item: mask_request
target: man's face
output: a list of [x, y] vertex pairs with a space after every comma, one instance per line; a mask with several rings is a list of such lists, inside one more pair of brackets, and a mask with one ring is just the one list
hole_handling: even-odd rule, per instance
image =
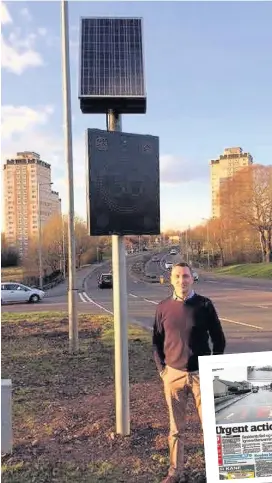
[[175, 292], [178, 296], [183, 295], [189, 294], [191, 292], [194, 281], [193, 277], [189, 268], [187, 267], [174, 266], [171, 273], [171, 283], [173, 287]]

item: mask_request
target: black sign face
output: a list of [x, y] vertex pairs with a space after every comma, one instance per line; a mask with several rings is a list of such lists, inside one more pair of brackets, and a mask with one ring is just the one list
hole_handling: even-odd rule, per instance
[[88, 129], [87, 134], [87, 201], [88, 221], [90, 234], [95, 236], [116, 234], [123, 235], [133, 235], [150, 234], [155, 235], [160, 233], [160, 201], [159, 168], [159, 137], [144, 135], [138, 135], [119, 132], [111, 132], [92, 129]]

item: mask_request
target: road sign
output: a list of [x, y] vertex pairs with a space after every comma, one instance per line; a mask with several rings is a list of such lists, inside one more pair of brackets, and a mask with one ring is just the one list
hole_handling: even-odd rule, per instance
[[120, 132], [111, 132], [94, 129], [87, 129], [87, 205], [88, 219], [90, 234], [95, 236], [116, 234], [121, 235], [140, 235], [144, 234], [155, 235], [160, 234], [160, 208], [159, 155], [159, 138], [155, 136], [132, 134]]

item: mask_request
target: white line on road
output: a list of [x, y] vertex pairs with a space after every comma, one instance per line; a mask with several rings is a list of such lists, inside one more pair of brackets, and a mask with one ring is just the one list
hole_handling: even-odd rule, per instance
[[257, 307], [264, 309], [269, 309], [269, 307], [264, 305], [258, 305]]
[[227, 419], [228, 419], [234, 415], [234, 413], [229, 414], [226, 418]]
[[206, 282], [211, 283], [218, 283], [218, 281], [208, 280], [206, 280]]
[[79, 296], [82, 302], [86, 303], [89, 301], [85, 299], [82, 293], [79, 293]]
[[220, 320], [224, 321], [238, 325], [240, 325], [253, 328], [261, 330], [263, 330], [263, 328], [259, 326], [252, 325], [240, 322], [232, 320], [233, 319], [224, 318], [220, 317]]
[[135, 298], [138, 298], [138, 296], [131, 293], [129, 295]]
[[107, 309], [101, 305], [96, 302], [87, 295], [86, 292], [83, 292], [85, 297], [87, 298], [87, 300], [99, 308], [108, 313], [112, 315], [113, 315], [113, 312]]
[[156, 304], [157, 306], [158, 302], [147, 299], [144, 298], [145, 301], [150, 303], [155, 304]]

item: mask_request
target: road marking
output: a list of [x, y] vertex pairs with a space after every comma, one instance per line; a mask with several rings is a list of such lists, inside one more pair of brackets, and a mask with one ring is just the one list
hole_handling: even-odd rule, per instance
[[234, 415], [234, 413], [229, 414], [227, 417], [226, 415], [226, 419], [228, 419]]
[[113, 312], [107, 309], [101, 305], [96, 302], [87, 295], [86, 292], [83, 292], [84, 296], [88, 299], [87, 300], [99, 308], [108, 313], [112, 315], [113, 315]]
[[206, 282], [211, 283], [218, 283], [218, 281], [208, 280], [206, 280]]
[[233, 319], [224, 318], [220, 317], [220, 320], [224, 321], [238, 325], [249, 327], [261, 330], [265, 330], [262, 327], [253, 325], [240, 322], [232, 320]]
[[138, 298], [138, 296], [131, 293], [129, 293], [129, 295], [135, 298]]
[[271, 307], [264, 305], [260, 305], [250, 304], [240, 303], [240, 305], [248, 308], [259, 308], [268, 309]]
[[88, 302], [84, 297], [82, 293], [79, 293], [79, 296], [82, 302], [87, 303]]
[[145, 301], [150, 303], [155, 304], [156, 304], [157, 306], [158, 302], [147, 299], [144, 298]]

